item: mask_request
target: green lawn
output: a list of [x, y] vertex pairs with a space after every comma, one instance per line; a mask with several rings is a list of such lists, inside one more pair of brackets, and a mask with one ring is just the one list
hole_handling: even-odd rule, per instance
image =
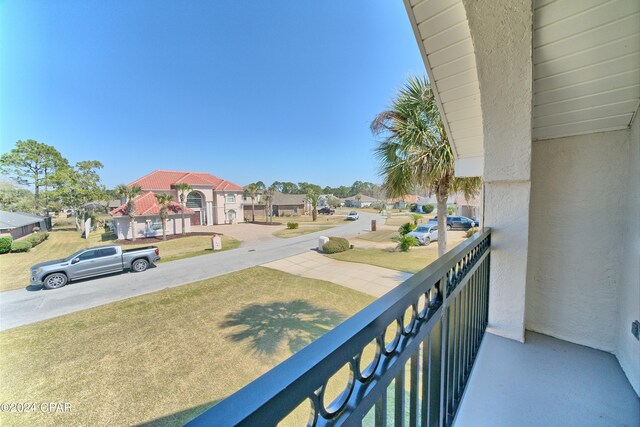
[[361, 249], [357, 248], [343, 252], [326, 256], [337, 260], [361, 263], [373, 265], [411, 273], [415, 273], [421, 270], [437, 258], [437, 245], [435, 243], [426, 247], [414, 247], [408, 252], [392, 252], [382, 249]]
[[[372, 302], [372, 297], [328, 282], [304, 278], [261, 267], [255, 267], [243, 271], [94, 308], [0, 333], [0, 402], [66, 402], [72, 405], [71, 413], [54, 414], [36, 413], [0, 413], [0, 426], [38, 425], [130, 425], [150, 422], [154, 425], [180, 425], [243, 386]], [[299, 418], [291, 421], [301, 423], [309, 414], [303, 409]]]
[[[100, 245], [114, 243], [115, 235], [98, 232], [90, 233], [89, 239], [83, 239], [68, 221], [57, 222], [49, 235], [49, 239], [25, 253], [12, 253], [0, 255], [0, 291], [24, 288], [28, 286], [30, 278], [29, 268], [33, 265], [42, 262], [62, 258], [84, 248]], [[211, 240], [209, 236], [190, 236], [188, 237], [156, 242], [152, 243], [160, 248], [161, 262], [212, 253], [211, 249]], [[237, 248], [241, 243], [230, 236], [222, 235], [223, 250]], [[147, 243], [138, 245], [126, 245], [126, 248], [131, 248], [150, 245]]]
[[273, 233], [274, 236], [284, 238], [290, 238], [312, 233], [328, 229], [333, 228], [332, 226], [305, 226], [295, 229], [287, 229], [279, 230]]

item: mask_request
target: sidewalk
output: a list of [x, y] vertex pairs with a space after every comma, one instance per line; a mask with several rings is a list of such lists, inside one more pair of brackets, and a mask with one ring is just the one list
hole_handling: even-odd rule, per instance
[[380, 297], [413, 275], [412, 274], [370, 265], [338, 261], [322, 255], [315, 251], [308, 251], [304, 253], [268, 263], [262, 266], [305, 277], [329, 281], [373, 296]]

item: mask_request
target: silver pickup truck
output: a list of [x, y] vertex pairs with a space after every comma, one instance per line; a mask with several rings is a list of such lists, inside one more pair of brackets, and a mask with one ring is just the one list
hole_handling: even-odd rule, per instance
[[144, 272], [150, 264], [160, 260], [158, 247], [154, 246], [123, 250], [120, 245], [106, 245], [84, 249], [73, 254], [67, 258], [40, 263], [31, 267], [31, 285], [42, 285], [48, 289], [54, 289], [62, 287], [72, 280], [87, 278], [127, 270], [135, 272]]

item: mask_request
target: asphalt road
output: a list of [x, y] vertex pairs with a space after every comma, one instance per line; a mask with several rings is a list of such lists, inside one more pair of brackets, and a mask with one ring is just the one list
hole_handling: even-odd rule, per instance
[[62, 288], [54, 290], [34, 290], [22, 289], [0, 293], [0, 330], [5, 330], [74, 312], [165, 289], [237, 271], [299, 254], [316, 248], [319, 235], [332, 236], [351, 237], [370, 230], [370, 221], [375, 218], [381, 226], [384, 222], [384, 216], [360, 212], [359, 220], [322, 231], [288, 239], [276, 239], [265, 242], [251, 244], [232, 250], [163, 263], [142, 273], [122, 273], [74, 282]]

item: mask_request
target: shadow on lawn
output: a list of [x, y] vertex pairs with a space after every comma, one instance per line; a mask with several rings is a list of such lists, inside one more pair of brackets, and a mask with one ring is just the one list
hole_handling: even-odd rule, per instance
[[216, 400], [207, 403], [186, 409], [182, 411], [167, 415], [163, 417], [137, 424], [137, 426], [152, 427], [183, 425], [219, 402], [221, 400]]
[[253, 305], [227, 315], [221, 324], [223, 328], [242, 327], [241, 331], [232, 333], [228, 336], [235, 342], [249, 341], [258, 352], [270, 355], [276, 354], [281, 344], [285, 343], [294, 354], [342, 322], [345, 317], [342, 313], [329, 309], [317, 307], [304, 300], [294, 300], [287, 302], [277, 302], [261, 305]]

